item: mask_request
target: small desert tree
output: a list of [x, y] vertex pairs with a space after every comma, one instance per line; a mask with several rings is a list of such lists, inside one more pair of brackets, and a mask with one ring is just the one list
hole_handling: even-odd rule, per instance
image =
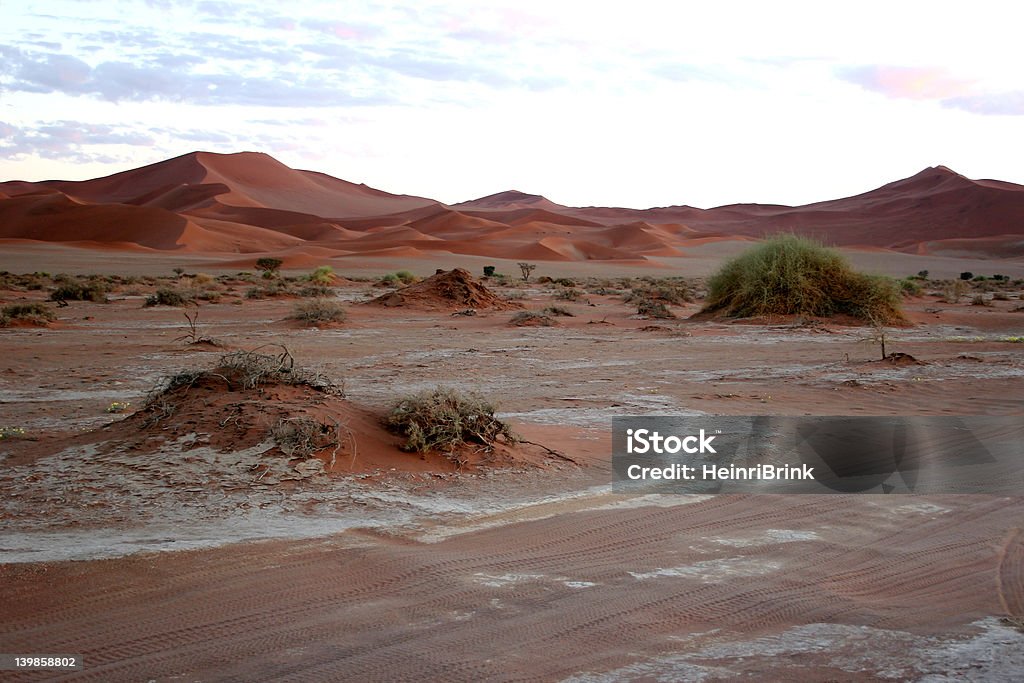
[[531, 273], [536, 269], [536, 265], [523, 262], [517, 263], [521, 270], [523, 281], [528, 283]]
[[257, 260], [255, 265], [257, 269], [264, 271], [264, 277], [271, 277], [278, 271], [283, 264], [281, 259], [269, 257], [262, 257]]

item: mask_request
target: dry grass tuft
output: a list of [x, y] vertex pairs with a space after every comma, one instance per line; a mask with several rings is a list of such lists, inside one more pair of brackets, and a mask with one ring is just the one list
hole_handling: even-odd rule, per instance
[[439, 387], [435, 389], [404, 398], [397, 402], [383, 420], [383, 425], [390, 431], [406, 438], [403, 449], [411, 452], [450, 451], [466, 444], [476, 444], [491, 448], [498, 441], [513, 443], [518, 439], [509, 426], [495, 417], [493, 406], [476, 393], [463, 393], [451, 388]]

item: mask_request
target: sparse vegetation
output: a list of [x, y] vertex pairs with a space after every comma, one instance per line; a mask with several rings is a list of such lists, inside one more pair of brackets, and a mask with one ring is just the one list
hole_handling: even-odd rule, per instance
[[132, 403], [125, 401], [124, 402], [118, 401], [114, 401], [106, 408], [106, 412], [114, 414], [119, 413], [123, 413], [127, 411]]
[[556, 289], [553, 295], [555, 299], [566, 301], [578, 301], [583, 296], [583, 292], [580, 290], [570, 286], [571, 287], [560, 287]]
[[891, 278], [856, 273], [839, 254], [807, 239], [791, 235], [783, 235], [768, 240], [727, 263], [709, 280], [707, 302], [703, 310], [707, 312], [719, 312], [731, 317], [745, 317], [795, 314], [809, 316], [828, 316], [844, 314], [866, 321], [880, 320], [886, 323], [902, 322], [904, 318], [900, 309], [900, 290]]
[[566, 308], [559, 306], [550, 306], [542, 309], [542, 313], [546, 315], [565, 317], [575, 317], [575, 314]]
[[662, 319], [670, 319], [676, 317], [663, 302], [649, 299], [641, 299], [638, 303], [638, 314], [649, 318]]
[[157, 288], [155, 293], [147, 297], [144, 303], [145, 308], [160, 305], [167, 306], [182, 307], [194, 302], [194, 298], [192, 294], [176, 289], [167, 287]]
[[222, 346], [221, 342], [211, 337], [203, 336], [199, 334], [197, 321], [199, 316], [198, 306], [192, 314], [186, 310], [183, 314], [187, 321], [188, 325], [188, 332], [174, 339], [174, 341], [184, 341], [189, 344], [206, 344], [214, 346]]
[[528, 282], [531, 274], [536, 269], [537, 265], [523, 262], [519, 262], [517, 265], [521, 270], [522, 275], [522, 279], [524, 282]]
[[971, 304], [974, 306], [992, 306], [991, 301], [985, 297], [985, 295], [981, 293], [977, 293], [972, 297]]
[[26, 430], [19, 427], [0, 427], [0, 440], [16, 438], [24, 438], [26, 435]]
[[286, 347], [274, 344], [270, 345], [281, 349], [281, 353], [275, 355], [259, 353], [259, 349], [248, 351], [236, 351], [222, 355], [215, 367], [209, 370], [187, 370], [163, 378], [147, 397], [147, 408], [167, 395], [183, 387], [189, 387], [206, 380], [226, 383], [228, 390], [248, 390], [271, 384], [281, 384], [307, 386], [327, 394], [344, 395], [343, 386], [334, 382], [318, 371], [296, 367], [293, 357]]
[[328, 265], [318, 267], [308, 275], [308, 280], [313, 283], [326, 286], [331, 284], [334, 282], [335, 276], [333, 268]]
[[518, 439], [508, 425], [494, 416], [494, 407], [479, 395], [474, 393], [463, 393], [451, 388], [438, 388], [401, 399], [391, 409], [383, 420], [383, 424], [388, 430], [405, 438], [403, 449], [412, 452], [451, 451], [467, 444], [474, 444], [489, 447], [500, 441], [513, 443]]
[[326, 298], [332, 296], [332, 291], [329, 287], [315, 284], [311, 284], [300, 288], [294, 292], [298, 297], [308, 298]]
[[310, 458], [316, 453], [330, 447], [335, 447], [335, 452], [341, 443], [340, 425], [331, 426], [307, 416], [284, 418], [277, 421], [270, 429], [270, 435], [284, 454], [290, 457], [303, 458]]
[[412, 284], [420, 280], [414, 274], [407, 270], [402, 270], [395, 273], [396, 278], [401, 282], [406, 285]]
[[6, 327], [17, 321], [33, 325], [45, 325], [57, 319], [55, 313], [46, 305], [37, 302], [24, 304], [14, 304], [6, 306], [0, 311], [0, 327]]
[[921, 287], [915, 279], [911, 278], [905, 278], [898, 281], [901, 292], [904, 296], [918, 296], [921, 292]]
[[972, 272], [968, 271], [960, 272], [959, 279], [963, 281], [967, 281], [972, 280], [974, 276]]
[[250, 287], [245, 293], [245, 297], [249, 299], [256, 299], [271, 298], [281, 296], [285, 296], [293, 294], [287, 284], [278, 281], [274, 281], [261, 286]]
[[685, 282], [681, 280], [665, 278], [661, 279], [648, 279], [632, 286], [629, 292], [624, 295], [624, 302], [629, 303], [639, 303], [645, 300], [652, 300], [677, 305], [693, 301], [694, 297], [692, 288]]
[[962, 279], [950, 281], [944, 286], [941, 298], [946, 303], [954, 304], [959, 302], [961, 298], [965, 295], [969, 288], [968, 282]]
[[543, 313], [532, 311], [519, 311], [511, 318], [510, 323], [516, 326], [552, 326], [555, 324], [553, 319]]
[[290, 317], [309, 325], [313, 325], [325, 323], [337, 323], [344, 322], [347, 317], [346, 311], [338, 300], [324, 298], [315, 298], [310, 300], [297, 303]]
[[284, 263], [280, 258], [262, 257], [256, 261], [255, 266], [257, 269], [263, 271], [263, 276], [266, 278], [274, 276]]
[[72, 301], [89, 301], [103, 303], [107, 301], [106, 295], [109, 290], [105, 284], [96, 280], [84, 281], [76, 279], [62, 279], [50, 294], [50, 299], [57, 302]]
[[883, 321], [876, 319], [869, 320], [871, 327], [871, 334], [860, 340], [871, 344], [876, 344], [880, 347], [881, 360], [885, 360], [887, 356], [886, 349], [886, 345], [889, 338], [886, 327]]

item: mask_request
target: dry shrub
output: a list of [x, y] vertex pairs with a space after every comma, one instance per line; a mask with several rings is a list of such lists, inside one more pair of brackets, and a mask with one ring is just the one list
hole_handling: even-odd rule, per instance
[[449, 451], [467, 444], [477, 444], [490, 447], [499, 440], [512, 443], [518, 439], [508, 425], [495, 417], [493, 406], [476, 393], [463, 393], [451, 388], [439, 387], [431, 391], [427, 391], [399, 400], [383, 419], [383, 424], [388, 430], [406, 438], [403, 449], [412, 452]]
[[659, 301], [669, 304], [680, 305], [694, 300], [694, 291], [686, 282], [676, 279], [663, 278], [655, 280], [646, 281], [632, 287], [629, 292], [624, 295], [624, 302], [629, 303], [638, 303], [647, 300]]
[[290, 317], [309, 325], [314, 325], [320, 323], [336, 323], [344, 322], [347, 317], [346, 311], [339, 301], [325, 298], [317, 298], [297, 303]]
[[667, 307], [663, 302], [649, 299], [641, 299], [638, 303], [638, 314], [646, 317], [658, 319], [669, 319], [677, 317]]
[[310, 458], [316, 453], [330, 447], [338, 447], [341, 442], [338, 426], [331, 426], [306, 416], [279, 419], [271, 428], [270, 435], [284, 454], [290, 457], [303, 458]]
[[569, 301], [578, 301], [583, 295], [582, 291], [573, 287], [560, 287], [554, 291], [554, 298], [558, 300]]
[[575, 314], [566, 308], [559, 306], [550, 306], [542, 309], [541, 313], [546, 315], [564, 317], [575, 317]]
[[534, 311], [520, 311], [513, 316], [510, 320], [511, 324], [517, 326], [552, 326], [556, 323], [552, 318], [545, 314]]
[[155, 293], [147, 297], [143, 306], [150, 307], [160, 305], [167, 306], [182, 307], [194, 302], [195, 297], [190, 293], [172, 288], [158, 288]]
[[900, 289], [891, 278], [861, 274], [853, 271], [842, 256], [810, 240], [792, 235], [781, 235], [766, 241], [725, 264], [709, 281], [705, 312], [718, 312], [730, 317], [748, 317], [774, 315], [830, 316], [844, 314], [866, 321], [877, 320], [887, 324], [903, 322]]
[[292, 355], [285, 347], [277, 345], [267, 345], [279, 347], [282, 351], [278, 355], [258, 353], [259, 349], [251, 351], [236, 351], [222, 355], [215, 367], [209, 370], [187, 370], [164, 378], [150, 393], [147, 399], [147, 406], [155, 403], [167, 395], [183, 387], [190, 387], [202, 381], [213, 380], [223, 381], [231, 391], [255, 389], [266, 385], [279, 384], [308, 386], [323, 393], [340, 396], [344, 396], [344, 387], [328, 378], [319, 371], [296, 367]]
[[943, 302], [954, 304], [959, 302], [962, 297], [966, 294], [970, 287], [966, 281], [958, 279], [946, 283], [943, 289], [942, 298]]

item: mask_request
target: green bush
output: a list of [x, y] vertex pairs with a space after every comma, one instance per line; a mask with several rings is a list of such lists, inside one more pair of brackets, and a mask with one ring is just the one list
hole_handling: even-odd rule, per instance
[[56, 316], [52, 310], [44, 304], [38, 303], [29, 303], [27, 304], [14, 304], [6, 306], [0, 311], [0, 327], [6, 327], [15, 321], [19, 321], [37, 325], [44, 325], [55, 320]]
[[494, 407], [476, 393], [463, 393], [451, 388], [439, 387], [431, 391], [424, 392], [399, 400], [384, 418], [383, 423], [388, 430], [406, 438], [403, 449], [412, 452], [449, 451], [465, 444], [473, 443], [489, 446], [500, 440], [515, 442], [517, 438], [509, 426], [494, 416]]
[[318, 267], [309, 274], [308, 278], [310, 282], [320, 285], [331, 285], [334, 281], [335, 275], [332, 267], [326, 265]]
[[406, 285], [412, 284], [418, 281], [417, 276], [407, 270], [402, 270], [395, 273], [395, 275], [399, 281]]
[[49, 296], [52, 301], [68, 301], [72, 300], [80, 301], [106, 302], [107, 286], [101, 282], [95, 281], [83, 281], [75, 279], [65, 279], [59, 283]]
[[921, 292], [921, 287], [913, 278], [905, 278], [898, 281], [902, 293], [907, 296], [918, 296]]
[[856, 273], [839, 254], [807, 239], [791, 235], [781, 235], [768, 240], [725, 264], [709, 281], [704, 312], [718, 312], [731, 317], [746, 317], [791, 314], [813, 316], [849, 315], [865, 321], [889, 324], [904, 321], [900, 306], [901, 297], [899, 288], [891, 278]]

